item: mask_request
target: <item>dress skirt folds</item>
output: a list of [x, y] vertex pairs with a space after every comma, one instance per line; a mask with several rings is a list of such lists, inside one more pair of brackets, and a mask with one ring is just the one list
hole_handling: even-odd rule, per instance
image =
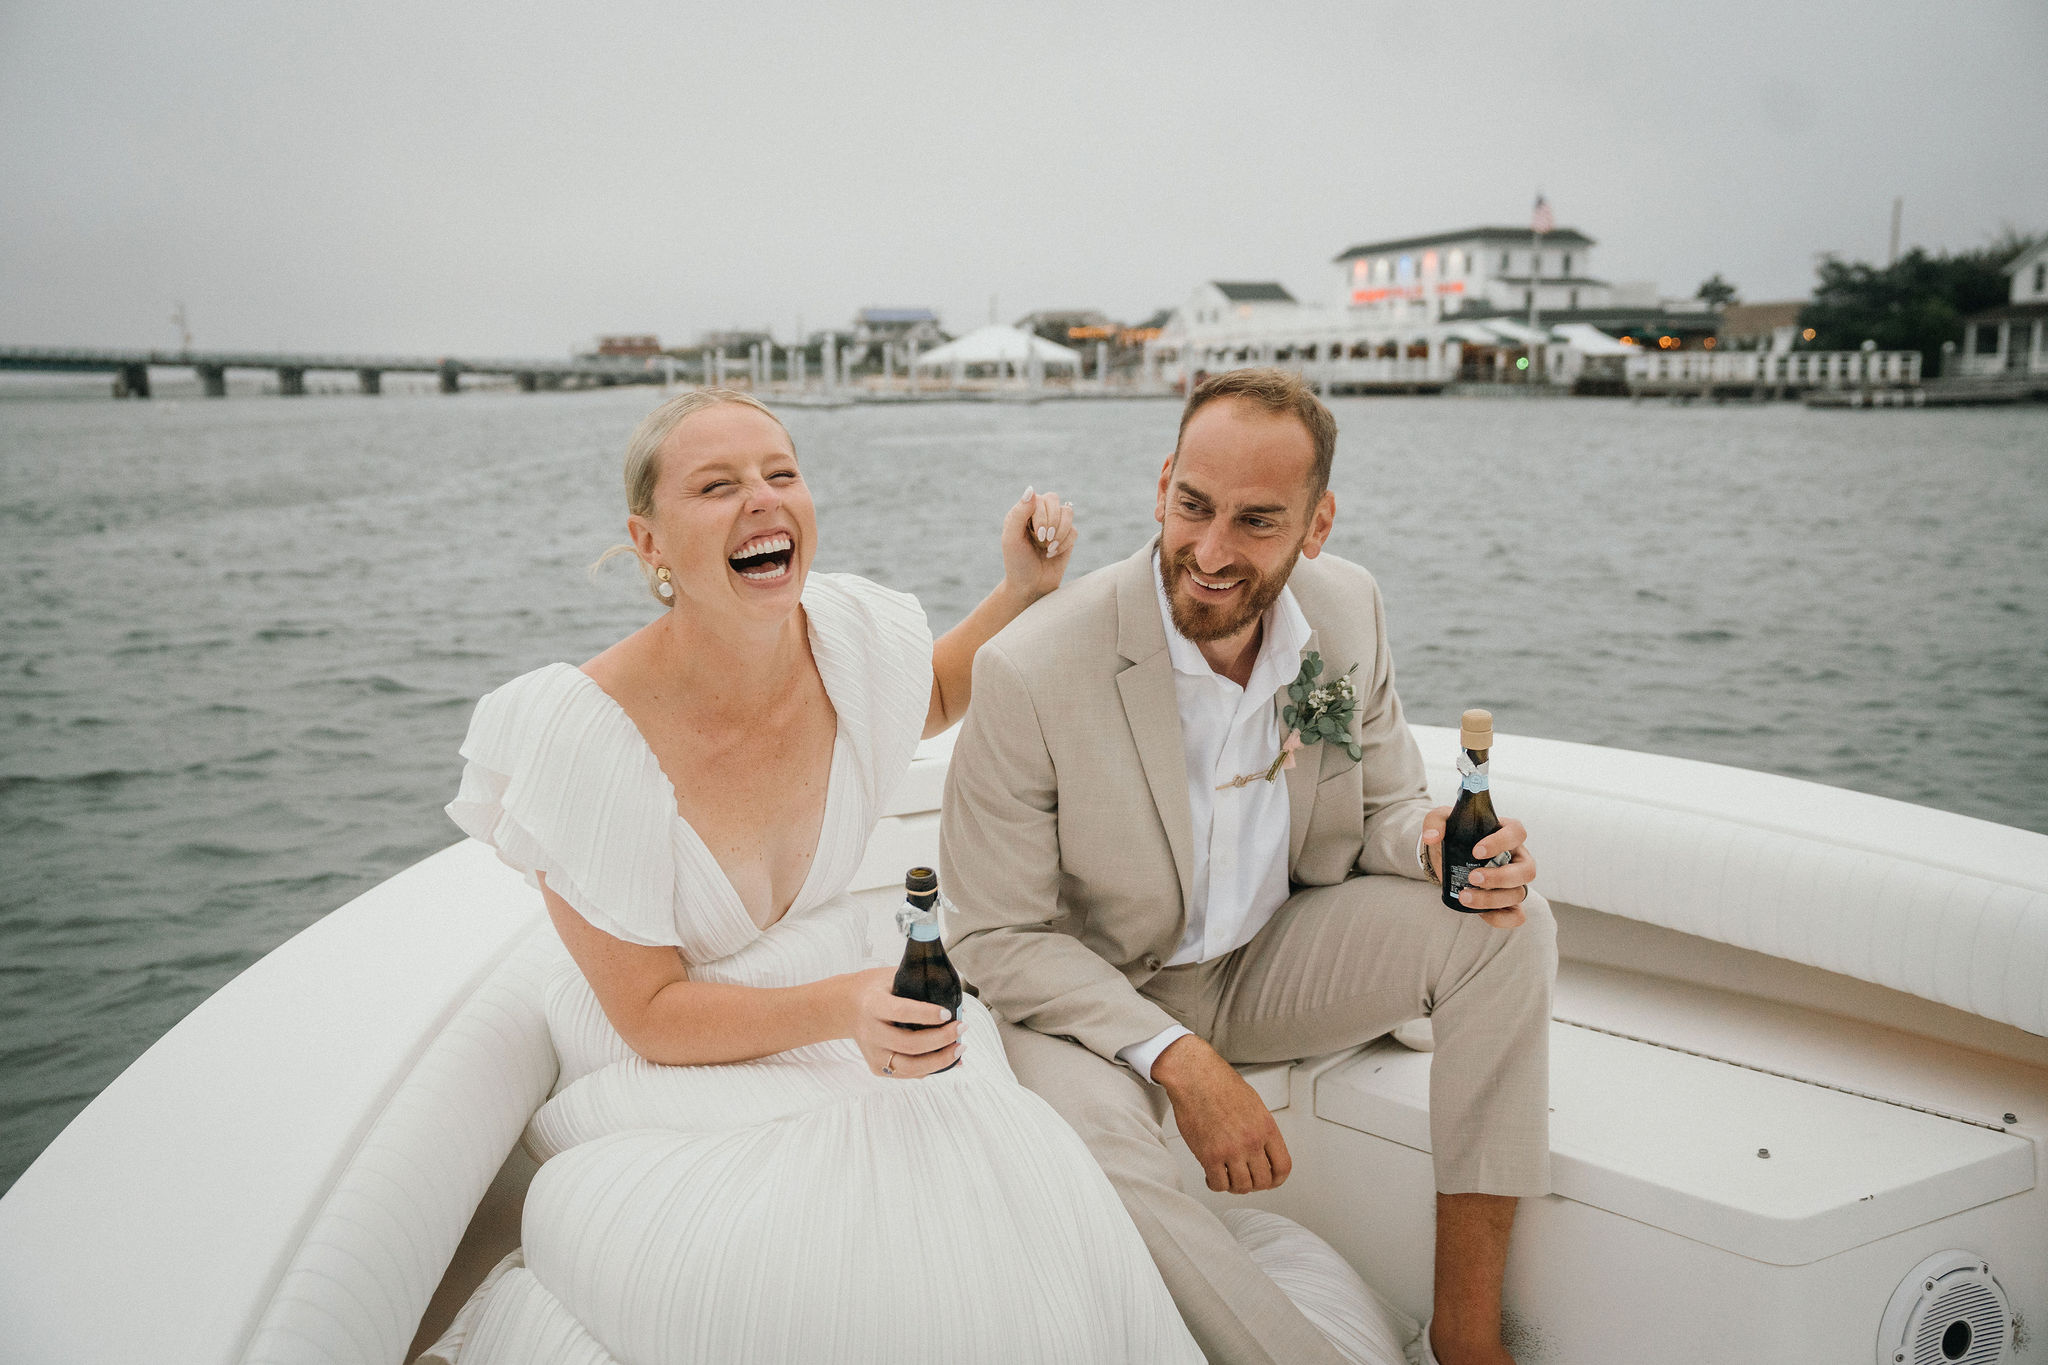
[[[521, 1252], [480, 1288], [434, 1354], [467, 1365], [546, 1361], [662, 1365], [692, 1362], [1200, 1361], [1200, 1356], [1110, 1184], [1073, 1131], [1010, 1073], [992, 1017], [972, 997], [963, 1004], [961, 1066], [922, 1081], [874, 1077], [850, 1040], [820, 1043], [741, 1064], [685, 1067], [650, 1064], [624, 1045], [566, 952], [546, 986], [547, 1019], [563, 1067], [557, 1091], [530, 1122], [525, 1143], [543, 1163], [526, 1200]], [[451, 817], [531, 879], [539, 876], [593, 925], [631, 943], [677, 947], [695, 979], [768, 987], [800, 984], [867, 966], [864, 913], [845, 894], [874, 826], [915, 751], [930, 693], [930, 636], [917, 601], [851, 576], [812, 574], [803, 595], [811, 646], [839, 720], [819, 844], [808, 879], [782, 920], [759, 929], [708, 850], [678, 813], [675, 791], [629, 717], [587, 674], [557, 663], [514, 680], [481, 701], [462, 751], [467, 764]]]

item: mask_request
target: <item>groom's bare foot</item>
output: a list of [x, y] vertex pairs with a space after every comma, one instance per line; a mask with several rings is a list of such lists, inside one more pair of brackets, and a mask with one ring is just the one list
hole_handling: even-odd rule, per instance
[[1462, 1340], [1432, 1322], [1429, 1335], [1430, 1346], [1439, 1365], [1515, 1365], [1513, 1357], [1500, 1342], [1497, 1326], [1489, 1340], [1483, 1332], [1476, 1341]]

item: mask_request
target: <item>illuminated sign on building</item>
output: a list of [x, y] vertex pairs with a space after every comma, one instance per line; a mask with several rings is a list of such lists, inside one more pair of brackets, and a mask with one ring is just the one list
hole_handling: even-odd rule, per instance
[[1420, 299], [1431, 293], [1438, 294], [1463, 294], [1466, 284], [1462, 281], [1439, 282], [1433, 286], [1412, 285], [1353, 289], [1349, 300], [1354, 306], [1404, 299]]

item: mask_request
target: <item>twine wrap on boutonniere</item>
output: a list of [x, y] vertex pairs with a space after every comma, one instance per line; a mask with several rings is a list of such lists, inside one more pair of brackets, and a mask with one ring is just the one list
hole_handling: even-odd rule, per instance
[[1348, 736], [1359, 700], [1351, 676], [1357, 664], [1332, 681], [1317, 685], [1324, 668], [1319, 652], [1309, 651], [1304, 657], [1300, 672], [1287, 689], [1289, 703], [1281, 710], [1281, 722], [1286, 730], [1279, 752], [1265, 771], [1241, 775], [1217, 787], [1217, 791], [1241, 787], [1258, 780], [1273, 782], [1282, 769], [1295, 767], [1295, 754], [1303, 745], [1330, 742], [1340, 743], [1354, 762], [1362, 760], [1362, 747]]

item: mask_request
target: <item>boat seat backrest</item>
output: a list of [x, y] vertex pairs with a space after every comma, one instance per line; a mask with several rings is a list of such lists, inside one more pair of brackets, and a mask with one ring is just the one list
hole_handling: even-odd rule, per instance
[[[1501, 738], [1490, 763], [1496, 809], [1525, 823], [1539, 867], [1538, 885], [1552, 899], [1778, 957], [1908, 993], [2040, 1035], [2048, 1033], [2048, 837], [1865, 794], [1689, 760], [1511, 736]], [[1432, 794], [1447, 802], [1456, 790], [1454, 731], [1415, 727], [1430, 766]]]
[[449, 1017], [367, 1130], [324, 1204], [314, 1213], [243, 1359], [277, 1365], [336, 1362], [401, 1361], [430, 1298], [486, 1189], [555, 1081], [557, 1065], [542, 1006], [543, 978], [560, 950], [552, 927], [536, 915], [533, 930]]

